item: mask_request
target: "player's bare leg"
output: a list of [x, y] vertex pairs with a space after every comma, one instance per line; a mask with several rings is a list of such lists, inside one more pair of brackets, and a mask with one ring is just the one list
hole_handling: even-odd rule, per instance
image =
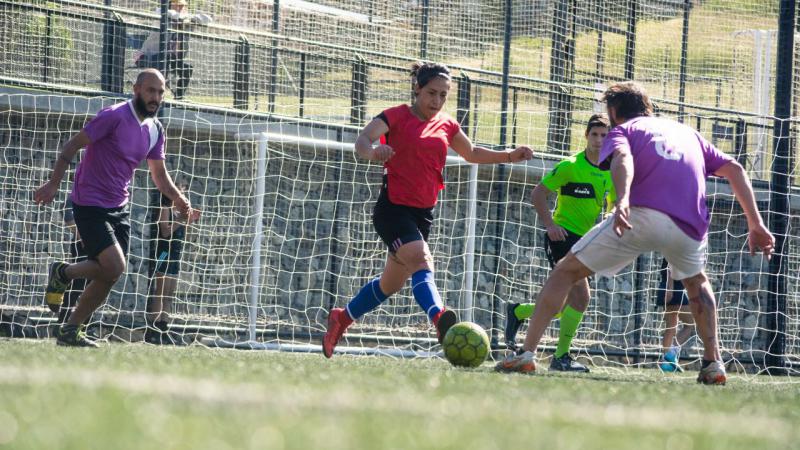
[[154, 294], [149, 298], [148, 311], [146, 314], [146, 319], [147, 326], [144, 338], [146, 342], [154, 344], [180, 344], [183, 342], [179, 338], [171, 335], [168, 329], [169, 311], [171, 311], [172, 299], [173, 295], [176, 290], [178, 279], [170, 275], [159, 273], [155, 278]]
[[726, 384], [726, 375], [719, 348], [717, 326], [716, 301], [710, 284], [704, 272], [692, 277], [682, 280], [690, 301], [690, 308], [694, 317], [698, 333], [704, 345], [703, 364], [697, 381], [706, 384]]
[[536, 306], [522, 350], [535, 352], [543, 334], [552, 319], [563, 307], [568, 293], [578, 281], [592, 275], [593, 272], [582, 263], [571, 252], [559, 262], [551, 273], [537, 297]]
[[679, 349], [673, 345], [677, 331], [679, 320], [680, 306], [672, 305], [665, 306], [665, 329], [662, 338], [662, 355], [659, 364], [660, 369], [665, 372], [669, 372], [682, 371], [678, 363], [679, 353]]
[[590, 276], [593, 272], [577, 259], [571, 251], [556, 266], [546, 281], [537, 298], [536, 305], [522, 350], [521, 355], [511, 355], [499, 363], [496, 368], [501, 371], [522, 372], [535, 372], [535, 352], [543, 334], [552, 319], [563, 307], [569, 292], [577, 282]]
[[91, 280], [84, 291], [79, 297], [77, 307], [66, 324], [73, 325], [78, 325], [91, 315], [98, 307], [104, 303], [113, 285], [124, 272], [126, 266], [124, 253], [119, 245], [115, 244], [101, 251], [95, 260], [89, 260], [71, 265], [65, 270], [69, 278], [85, 278]]

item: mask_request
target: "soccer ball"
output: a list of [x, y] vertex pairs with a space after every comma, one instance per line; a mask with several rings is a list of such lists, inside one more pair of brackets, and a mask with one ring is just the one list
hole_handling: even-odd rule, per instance
[[478, 367], [485, 361], [488, 355], [490, 347], [489, 339], [486, 333], [479, 325], [469, 322], [461, 322], [452, 326], [445, 335], [442, 345], [446, 359], [454, 366], [467, 367]]

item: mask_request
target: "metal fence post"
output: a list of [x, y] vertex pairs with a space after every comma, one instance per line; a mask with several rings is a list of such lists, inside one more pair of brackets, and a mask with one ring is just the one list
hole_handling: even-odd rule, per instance
[[766, 341], [767, 345], [764, 362], [766, 370], [771, 374], [785, 374], [785, 336], [787, 305], [787, 269], [784, 256], [788, 250], [786, 246], [789, 212], [789, 199], [791, 183], [790, 176], [793, 163], [789, 118], [791, 114], [795, 11], [796, 7], [795, 0], [781, 0], [780, 7], [776, 72], [774, 136], [773, 146], [775, 150], [772, 171], [770, 202], [772, 208], [768, 224], [775, 237], [775, 251], [769, 263], [769, 270], [766, 318]]
[[428, 39], [429, 21], [430, 11], [429, 0], [422, 0], [421, 21], [421, 31], [420, 54], [420, 58], [424, 61], [427, 57], [428, 43]]
[[367, 86], [367, 67], [365, 59], [359, 55], [353, 64], [352, 72], [351, 95], [351, 108], [350, 123], [354, 125], [363, 125], [365, 120], [366, 114]]
[[684, 5], [682, 31], [679, 82], [679, 96], [678, 100], [679, 104], [678, 120], [683, 123], [685, 119], [685, 101], [687, 68], [688, 50], [689, 18], [690, 18], [691, 0], [684, 0]]
[[735, 155], [737, 162], [747, 170], [747, 127], [744, 119], [738, 119], [735, 124], [735, 130], [733, 140]]
[[555, 83], [550, 87], [549, 104], [549, 122], [547, 142], [547, 147], [564, 153], [568, 152], [570, 144], [569, 121], [570, 112], [567, 106], [569, 94], [563, 85], [568, 79], [568, 72], [571, 65], [568, 60], [571, 54], [567, 37], [570, 25], [569, 16], [570, 5], [573, 0], [558, 0], [555, 6], [553, 18], [552, 43], [550, 61], [550, 80]]
[[43, 62], [41, 71], [42, 75], [42, 82], [49, 82], [50, 73], [49, 73], [52, 66], [52, 61], [50, 49], [53, 48], [53, 23], [52, 12], [48, 11], [46, 15], [45, 30], [45, 36]]
[[[275, 102], [277, 87], [277, 76], [278, 54], [278, 39], [272, 39], [271, 59], [269, 83], [268, 102], [268, 110], [270, 113], [274, 113], [275, 107]], [[274, 34], [278, 34], [280, 30], [280, 0], [273, 0], [273, 10], [272, 31]]]
[[307, 76], [306, 71], [307, 63], [306, 65], [307, 58], [307, 54], [302, 52], [300, 56], [299, 81], [299, 117], [304, 117], [304, 112], [306, 89], [306, 80]]
[[469, 136], [470, 119], [471, 93], [471, 81], [466, 73], [462, 72], [460, 76], [457, 80], [458, 84], [457, 100], [456, 115], [456, 119], [460, 125], [465, 134]]
[[626, 41], [626, 48], [624, 72], [624, 76], [626, 80], [632, 80], [634, 76], [636, 30], [637, 20], [638, 0], [628, 0], [627, 6], [628, 10]]
[[166, 78], [167, 75], [167, 59], [169, 39], [169, 10], [170, 0], [161, 0], [160, 5], [160, 15], [159, 38], [159, 47], [158, 68]]
[[103, 29], [103, 44], [101, 70], [101, 89], [111, 92], [119, 93], [123, 93], [124, 77], [124, 63], [126, 31], [126, 25], [120, 15], [115, 12], [104, 22]]
[[250, 44], [246, 37], [242, 35], [236, 47], [235, 56], [234, 67], [233, 98], [234, 96], [233, 107], [246, 110], [249, 109], [250, 83], [251, 64], [250, 63]]

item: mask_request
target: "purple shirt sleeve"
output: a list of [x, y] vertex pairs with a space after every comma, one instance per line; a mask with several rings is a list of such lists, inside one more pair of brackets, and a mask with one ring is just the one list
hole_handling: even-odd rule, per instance
[[116, 128], [118, 120], [117, 115], [113, 114], [111, 108], [106, 108], [102, 110], [84, 126], [83, 130], [88, 137], [91, 143], [98, 142], [107, 136]]
[[598, 158], [600, 170], [609, 170], [613, 154], [617, 150], [630, 153], [630, 143], [622, 127], [618, 126], [610, 130], [603, 142]]
[[733, 161], [733, 158], [717, 149], [714, 145], [709, 142], [698, 133], [697, 136], [700, 143], [703, 154], [705, 166], [705, 176], [707, 177], [711, 175], [727, 163]]

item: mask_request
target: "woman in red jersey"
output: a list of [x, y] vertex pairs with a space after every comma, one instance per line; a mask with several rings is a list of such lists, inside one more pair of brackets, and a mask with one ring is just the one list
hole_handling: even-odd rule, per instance
[[[359, 156], [367, 160], [384, 162], [383, 186], [373, 212], [373, 225], [389, 250], [383, 274], [365, 285], [346, 307], [332, 309], [328, 319], [328, 328], [323, 340], [323, 354], [330, 359], [336, 345], [348, 326], [368, 312], [375, 309], [388, 297], [401, 289], [408, 279], [412, 278], [412, 291], [415, 299], [435, 326], [440, 343], [448, 329], [458, 321], [454, 312], [445, 308], [434, 282], [433, 269], [433, 258], [426, 242], [433, 222], [433, 209], [437, 202], [438, 192], [444, 187], [442, 174], [449, 146], [468, 162], [479, 164], [511, 163], [532, 159], [532, 150], [524, 146], [508, 151], [493, 151], [473, 144], [454, 119], [442, 111], [451, 88], [450, 70], [444, 65], [432, 63], [414, 63], [411, 73], [415, 98], [411, 106], [404, 104], [384, 110], [366, 126], [356, 140], [355, 148]], [[381, 137], [385, 138], [386, 143], [372, 147]]]

